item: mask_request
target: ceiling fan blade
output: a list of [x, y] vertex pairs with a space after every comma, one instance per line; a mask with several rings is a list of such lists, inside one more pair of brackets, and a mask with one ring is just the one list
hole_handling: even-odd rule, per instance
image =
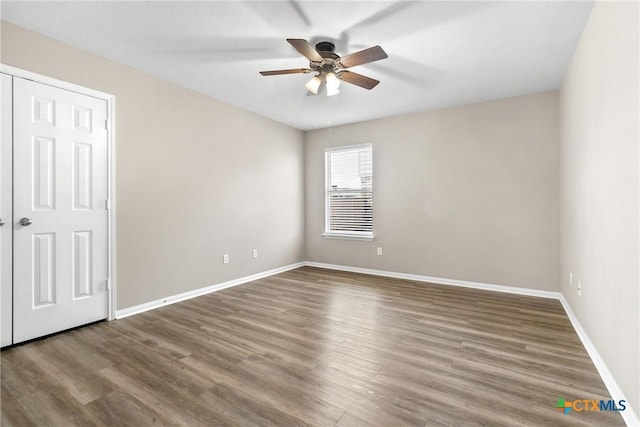
[[387, 58], [388, 56], [384, 50], [379, 46], [375, 46], [370, 48], [351, 54], [341, 57], [338, 61], [344, 68], [348, 68], [376, 61]]
[[300, 53], [308, 59], [313, 62], [322, 62], [323, 58], [307, 40], [301, 39], [287, 39], [288, 42]]
[[280, 75], [287, 74], [308, 73], [312, 71], [311, 69], [306, 68], [302, 68], [300, 69], [288, 69], [280, 70], [264, 71], [260, 71], [260, 74], [264, 76]]
[[339, 73], [339, 78], [344, 81], [361, 87], [370, 90], [380, 83], [378, 80], [345, 70]]

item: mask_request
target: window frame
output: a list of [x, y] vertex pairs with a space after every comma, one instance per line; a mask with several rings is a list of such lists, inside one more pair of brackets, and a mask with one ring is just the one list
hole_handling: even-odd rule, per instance
[[[374, 196], [373, 161], [373, 144], [369, 143], [359, 144], [325, 148], [325, 169], [324, 202], [325, 208], [324, 231], [321, 236], [325, 238], [352, 240], [373, 241], [375, 238], [373, 220], [373, 200]], [[331, 169], [330, 155], [337, 152], [354, 150], [368, 147], [371, 151], [371, 199], [372, 221], [372, 231], [340, 231], [330, 230], [330, 221]]]

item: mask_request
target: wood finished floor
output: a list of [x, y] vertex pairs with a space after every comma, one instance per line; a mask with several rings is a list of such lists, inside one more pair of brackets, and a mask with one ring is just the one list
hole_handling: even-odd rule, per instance
[[306, 267], [117, 321], [96, 324], [2, 351], [1, 355], [1, 420], [3, 426], [135, 426], [158, 425], [221, 426], [404, 426], [529, 425], [540, 426], [625, 425], [619, 413], [610, 412], [560, 413], [554, 406], [558, 399], [609, 399], [608, 393], [558, 301], [414, 282]]

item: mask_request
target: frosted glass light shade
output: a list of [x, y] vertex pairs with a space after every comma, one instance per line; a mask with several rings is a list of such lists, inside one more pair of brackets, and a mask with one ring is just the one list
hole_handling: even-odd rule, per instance
[[334, 73], [330, 72], [326, 74], [326, 80], [327, 96], [332, 96], [339, 93], [338, 87], [340, 86], [340, 80]]
[[305, 86], [310, 93], [317, 94], [318, 90], [321, 84], [321, 79], [317, 77], [319, 76], [314, 76]]

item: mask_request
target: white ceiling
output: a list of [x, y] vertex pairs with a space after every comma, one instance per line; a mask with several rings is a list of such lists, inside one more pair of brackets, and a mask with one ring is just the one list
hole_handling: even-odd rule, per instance
[[[592, 1], [489, 2], [467, 1], [394, 1], [291, 1], [129, 2], [1, 2], [2, 19], [88, 51], [147, 72], [239, 107], [303, 130], [314, 129], [555, 89], [559, 87], [593, 4]], [[307, 67], [309, 63], [286, 42], [285, 38], [304, 38], [314, 43], [323, 40], [334, 41], [338, 55], [342, 55], [380, 44], [389, 55], [387, 60], [352, 68], [356, 72], [381, 80], [380, 84], [370, 91], [343, 82], [338, 96], [307, 96], [304, 85], [311, 75], [305, 74], [262, 77], [257, 72], [264, 70]]]

